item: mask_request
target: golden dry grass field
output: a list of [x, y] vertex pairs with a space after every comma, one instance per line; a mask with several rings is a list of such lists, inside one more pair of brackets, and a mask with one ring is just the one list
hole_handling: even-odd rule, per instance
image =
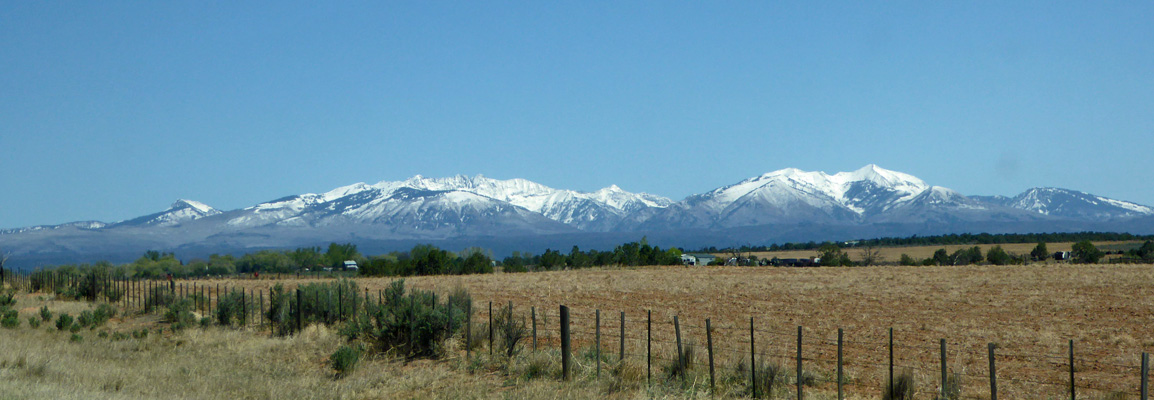
[[[1095, 265], [1039, 264], [1020, 266], [814, 268], [736, 267], [653, 267], [408, 278], [406, 286], [446, 294], [459, 286], [470, 291], [477, 305], [473, 323], [486, 322], [490, 300], [496, 308], [512, 302], [518, 314], [529, 318], [531, 306], [536, 311], [541, 348], [556, 349], [559, 305], [570, 306], [576, 351], [588, 355], [595, 340], [594, 310], [601, 310], [602, 350], [613, 363], [619, 348], [619, 312], [626, 313], [626, 357], [631, 381], [613, 383], [591, 378], [591, 363], [582, 363], [586, 377], [567, 385], [551, 379], [517, 380], [487, 368], [472, 374], [458, 351], [444, 361], [407, 364], [379, 359], [361, 368], [355, 380], [334, 380], [323, 364], [339, 340], [320, 334], [325, 344], [303, 353], [290, 351], [292, 339], [263, 339], [244, 342], [238, 333], [211, 328], [207, 333], [181, 333], [145, 351], [127, 351], [128, 357], [104, 350], [66, 351], [70, 356], [53, 355], [68, 339], [47, 340], [38, 332], [27, 338], [0, 330], [0, 363], [14, 364], [13, 345], [25, 359], [42, 361], [50, 371], [64, 371], [88, 358], [115, 360], [141, 357], [170, 371], [159, 376], [191, 394], [173, 395], [136, 388], [137, 397], [211, 397], [212, 392], [230, 397], [283, 398], [281, 388], [306, 397], [377, 398], [693, 397], [708, 396], [704, 319], [711, 319], [719, 373], [730, 379], [722, 397], [742, 395], [733, 367], [749, 357], [749, 319], [753, 317], [758, 360], [794, 370], [798, 325], [803, 327], [803, 368], [815, 383], [806, 387], [806, 398], [834, 398], [837, 329], [845, 329], [844, 356], [849, 398], [877, 398], [887, 375], [887, 330], [893, 327], [897, 372], [910, 371], [918, 384], [917, 398], [932, 398], [938, 386], [939, 338], [947, 340], [949, 371], [960, 374], [963, 398], [989, 398], [987, 343], [997, 343], [998, 395], [1008, 399], [1068, 398], [1068, 340], [1074, 340], [1079, 398], [1137, 397], [1140, 353], [1153, 351], [1154, 267], [1147, 265]], [[653, 313], [654, 377], [675, 355], [673, 316], [678, 316], [684, 341], [697, 349], [687, 391], [680, 390], [678, 382], [663, 382], [655, 393], [645, 390], [646, 311]], [[209, 357], [219, 369], [244, 368], [246, 379], [273, 379], [250, 393], [192, 382], [171, 365], [182, 359], [178, 355]], [[39, 398], [35, 382], [50, 381], [52, 375], [24, 378], [9, 366], [0, 368], [0, 388], [23, 388], [24, 398]], [[208, 281], [226, 286], [263, 290], [278, 282], [290, 287], [309, 280], [278, 279]], [[401, 389], [429, 381], [429, 374], [460, 382], [461, 391]], [[53, 386], [88, 379], [144, 383], [130, 374], [145, 365], [126, 366], [107, 378], [60, 378]], [[357, 285], [373, 294], [395, 280], [389, 278], [358, 278]], [[263, 368], [241, 360], [251, 357], [278, 365]], [[249, 344], [230, 349], [230, 339]], [[90, 382], [86, 393], [103, 393]], [[790, 397], [786, 387], [777, 394]]]

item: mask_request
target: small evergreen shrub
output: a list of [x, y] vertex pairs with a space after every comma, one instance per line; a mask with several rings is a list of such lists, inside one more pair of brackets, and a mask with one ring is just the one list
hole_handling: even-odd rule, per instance
[[72, 316], [66, 313], [60, 313], [55, 323], [58, 330], [63, 331], [69, 329], [73, 325], [74, 321]]
[[94, 313], [90, 310], [83, 310], [77, 318], [76, 321], [82, 328], [89, 327], [94, 327], [94, 322], [95, 318]]
[[131, 336], [136, 339], [142, 339], [147, 338], [149, 334], [149, 330], [147, 328], [143, 328], [137, 331], [132, 331]]
[[101, 331], [98, 333], [98, 337], [103, 339], [109, 337], [109, 335], [107, 331]]
[[342, 345], [339, 349], [330, 356], [330, 363], [337, 372], [337, 377], [343, 377], [354, 370], [363, 353], [363, 349], [359, 346]]
[[39, 312], [40, 317], [42, 321], [47, 322], [51, 320], [53, 315], [51, 311], [46, 307], [48, 306], [42, 306]]
[[32, 317], [28, 317], [28, 321], [29, 325], [32, 329], [37, 329], [39, 328], [41, 324], [41, 320], [34, 316]]
[[69, 329], [70, 332], [75, 333], [79, 332], [82, 328], [82, 327], [78, 322], [74, 322]]
[[83, 337], [79, 334], [73, 333], [70, 338], [70, 341], [78, 343], [83, 341]]
[[203, 328], [207, 328], [211, 326], [212, 321], [211, 317], [202, 317], [199, 322], [200, 327]]
[[0, 318], [0, 326], [10, 329], [18, 328], [20, 324], [19, 316], [17, 311], [12, 309], [3, 309], [2, 314], [3, 314]]

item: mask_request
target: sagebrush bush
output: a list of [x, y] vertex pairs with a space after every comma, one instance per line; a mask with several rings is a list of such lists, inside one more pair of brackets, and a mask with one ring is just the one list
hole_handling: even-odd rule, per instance
[[144, 307], [146, 312], [153, 312], [159, 307], [167, 307], [174, 301], [176, 297], [171, 289], [166, 286], [156, 286], [149, 289], [145, 292]]
[[170, 323], [173, 330], [180, 330], [192, 326], [197, 322], [192, 312], [193, 305], [193, 301], [189, 299], [182, 299], [175, 301], [169, 305], [164, 315], [164, 321]]
[[464, 314], [450, 313], [448, 303], [438, 304], [434, 293], [416, 290], [406, 294], [403, 279], [391, 283], [383, 293], [384, 301], [382, 305], [366, 305], [366, 316], [350, 320], [342, 332], [350, 340], [363, 340], [372, 346], [371, 352], [392, 352], [405, 355], [410, 358], [425, 357], [437, 357], [440, 343], [444, 340], [463, 328]]
[[[348, 279], [343, 279], [333, 282], [315, 283], [299, 286], [301, 304], [297, 304], [297, 291], [286, 291], [280, 284], [274, 286], [270, 292], [270, 304], [266, 315], [275, 333], [282, 336], [290, 334], [296, 330], [296, 316], [300, 313], [302, 325], [321, 323], [331, 325], [340, 321], [365, 317], [367, 306], [363, 298], [357, 296], [357, 283]], [[357, 316], [353, 316], [353, 310], [357, 310]]]
[[363, 348], [359, 346], [342, 345], [339, 349], [330, 356], [330, 361], [332, 366], [337, 373], [337, 377], [343, 377], [354, 370], [363, 353]]
[[248, 314], [252, 312], [255, 302], [241, 291], [233, 290], [217, 298], [217, 307], [214, 311], [215, 317], [218, 325], [222, 326], [245, 325], [248, 321]]

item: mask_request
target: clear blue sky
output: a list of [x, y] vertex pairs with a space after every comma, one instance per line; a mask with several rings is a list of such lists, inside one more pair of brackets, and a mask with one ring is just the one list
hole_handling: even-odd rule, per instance
[[221, 209], [234, 209], [292, 194], [320, 192], [351, 183], [459, 174], [528, 179], [554, 187], [590, 191], [612, 184], [678, 199], [787, 166], [836, 173], [874, 163], [968, 194], [1015, 194], [1034, 186], [1058, 186], [1154, 206], [1154, 2], [1139, 2], [857, 2], [559, 2], [379, 2], [330, 4], [274, 2], [6, 2], [0, 3], [0, 229], [92, 219], [112, 222], [162, 210], [179, 197], [197, 200]]

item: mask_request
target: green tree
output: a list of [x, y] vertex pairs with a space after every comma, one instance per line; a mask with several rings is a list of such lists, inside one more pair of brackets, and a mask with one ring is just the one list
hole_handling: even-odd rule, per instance
[[1000, 246], [994, 246], [988, 251], [986, 255], [986, 259], [990, 264], [997, 265], [1005, 265], [1011, 263], [1011, 258], [1009, 254], [1004, 251]]
[[1084, 240], [1074, 244], [1072, 248], [1072, 256], [1075, 262], [1082, 263], [1097, 263], [1102, 258], [1103, 253], [1093, 245], [1090, 241]]
[[1039, 242], [1035, 248], [1031, 251], [1030, 255], [1033, 260], [1038, 261], [1044, 261], [1048, 259], [1050, 255], [1045, 242]]
[[342, 265], [345, 260], [355, 260], [361, 258], [361, 254], [358, 252], [355, 244], [349, 243], [344, 244], [330, 243], [325, 256], [327, 263], [330, 267], [338, 267]]
[[940, 248], [933, 253], [932, 260], [938, 265], [950, 265], [950, 258], [948, 252], [944, 248]]
[[296, 265], [298, 269], [303, 269], [307, 268], [311, 269], [319, 266], [324, 263], [320, 247], [306, 247], [302, 248], [298, 248], [288, 253], [289, 256]]
[[917, 265], [918, 264], [916, 260], [912, 257], [907, 254], [902, 253], [900, 259], [900, 265], [909, 266]]
[[841, 250], [841, 248], [834, 244], [828, 242], [818, 247], [818, 256], [820, 259], [820, 265], [825, 266], [847, 266], [852, 265], [852, 262], [847, 254]]

